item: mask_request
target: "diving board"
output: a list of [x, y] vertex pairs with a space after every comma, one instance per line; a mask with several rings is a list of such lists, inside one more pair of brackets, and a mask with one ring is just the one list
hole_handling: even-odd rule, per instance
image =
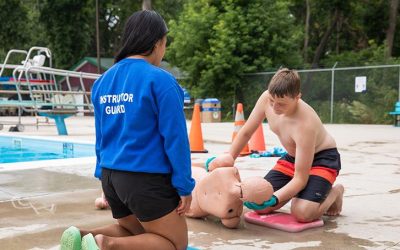
[[[59, 135], [68, 135], [65, 119], [80, 113], [93, 113], [93, 107], [90, 96], [90, 92], [86, 91], [85, 86], [83, 83], [85, 79], [95, 80], [101, 75], [97, 74], [71, 71], [52, 68], [51, 56], [51, 52], [48, 48], [42, 47], [32, 47], [29, 51], [17, 50], [12, 50], [8, 52], [3, 64], [0, 64], [0, 106], [5, 108], [10, 107], [14, 107], [18, 109], [18, 122], [17, 126], [21, 124], [21, 116], [23, 112], [36, 116], [48, 117], [54, 120]], [[21, 65], [11, 65], [7, 63], [12, 53], [26, 54], [26, 58]], [[81, 85], [72, 87], [70, 83], [72, 79], [78, 79]], [[2, 76], [6, 69], [12, 69], [12, 76]], [[61, 78], [66, 84], [62, 85], [56, 80]], [[34, 50], [38, 54], [32, 57]], [[47, 61], [49, 66], [43, 66]]]

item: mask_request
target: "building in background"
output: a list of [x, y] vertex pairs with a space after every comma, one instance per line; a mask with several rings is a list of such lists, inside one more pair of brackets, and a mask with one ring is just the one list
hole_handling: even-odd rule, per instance
[[[69, 70], [78, 72], [97, 73], [97, 68], [98, 66], [96, 57], [84, 57], [82, 59], [69, 69]], [[160, 67], [169, 72], [179, 81], [185, 79], [185, 74], [180, 70], [176, 67], [172, 67], [168, 62], [162, 61]], [[101, 69], [101, 73], [103, 73], [111, 67], [114, 63], [114, 58], [100, 58]], [[71, 86], [74, 90], [78, 91], [82, 90], [81, 84], [78, 79], [71, 79], [70, 82]], [[86, 91], [91, 91], [92, 86], [95, 80], [88, 80], [88, 79], [83, 82]], [[65, 80], [61, 80], [61, 86], [67, 86], [64, 84], [68, 84]], [[185, 98], [190, 97], [186, 90]]]

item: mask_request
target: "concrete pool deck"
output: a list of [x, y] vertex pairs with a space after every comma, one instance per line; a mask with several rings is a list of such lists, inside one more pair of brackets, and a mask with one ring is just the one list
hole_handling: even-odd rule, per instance
[[[327, 124], [326, 128], [336, 139], [342, 158], [342, 170], [336, 182], [345, 185], [344, 204], [342, 214], [337, 217], [323, 217], [326, 226], [297, 233], [289, 233], [250, 224], [242, 221], [239, 229], [227, 229], [215, 218], [210, 217], [204, 220], [188, 219], [190, 245], [202, 249], [400, 249], [400, 128], [387, 125], [345, 125]], [[58, 249], [59, 239], [63, 230], [72, 224], [86, 229], [115, 222], [109, 210], [100, 211], [94, 209], [94, 200], [101, 194], [100, 183], [92, 176], [94, 160], [84, 162], [77, 161], [70, 165], [48, 164], [40, 168], [30, 169], [27, 162], [27, 169], [0, 168], [0, 249]], [[57, 136], [56, 126], [27, 127], [23, 133], [8, 132], [8, 125], [1, 131], [0, 135], [32, 136], [94, 143], [94, 125], [92, 117], [70, 117], [66, 121], [69, 136]], [[210, 154], [191, 154], [194, 165], [201, 164], [212, 155], [217, 155], [228, 150], [233, 129], [233, 123], [204, 123], [202, 127], [205, 146]], [[236, 165], [239, 169], [242, 178], [258, 175], [263, 176], [274, 164], [277, 158], [256, 158], [244, 157], [238, 159]], [[264, 130], [267, 147], [280, 146], [276, 137], [268, 129], [268, 125], [264, 123]], [[34, 118], [24, 117], [24, 122], [34, 122]], [[1, 121], [17, 119], [1, 117]], [[289, 206], [285, 206], [283, 210], [287, 210]]]

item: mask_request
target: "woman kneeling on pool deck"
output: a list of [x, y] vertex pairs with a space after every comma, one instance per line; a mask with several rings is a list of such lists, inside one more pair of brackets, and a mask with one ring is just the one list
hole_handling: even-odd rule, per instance
[[188, 231], [184, 214], [189, 209], [192, 197], [191, 193], [195, 184], [191, 174], [190, 152], [185, 119], [183, 109], [183, 92], [173, 76], [158, 67], [165, 53], [167, 28], [163, 19], [156, 11], [137, 11], [130, 17], [125, 25], [121, 48], [115, 59], [115, 64], [95, 82], [92, 91], [92, 100], [95, 112], [96, 144], [97, 162], [95, 176], [101, 179], [103, 190], [117, 224], [89, 230], [84, 230], [71, 227], [64, 232], [61, 238], [61, 249], [186, 249], [188, 242]]

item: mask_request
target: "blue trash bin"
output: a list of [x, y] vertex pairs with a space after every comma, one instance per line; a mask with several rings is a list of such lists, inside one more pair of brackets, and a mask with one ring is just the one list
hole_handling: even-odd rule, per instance
[[221, 103], [218, 99], [214, 98], [206, 98], [208, 99], [204, 99], [201, 106], [202, 106], [202, 122], [207, 123], [217, 122], [221, 122]]

